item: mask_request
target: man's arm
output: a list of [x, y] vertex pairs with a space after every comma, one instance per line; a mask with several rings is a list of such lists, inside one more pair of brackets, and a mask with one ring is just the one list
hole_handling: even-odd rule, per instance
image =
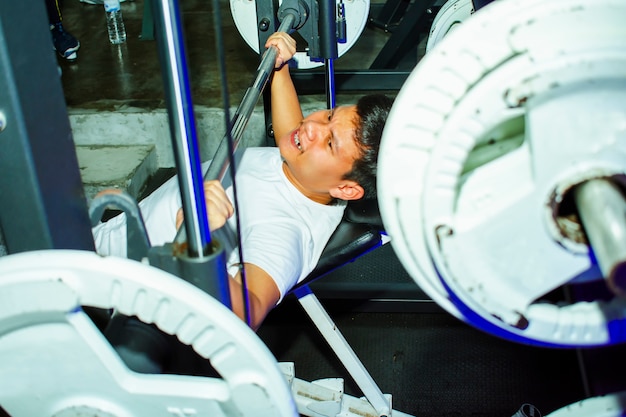
[[[255, 330], [259, 327], [266, 315], [276, 304], [280, 297], [279, 289], [270, 275], [261, 268], [253, 264], [245, 263], [246, 282], [249, 296], [249, 304], [251, 321], [250, 326]], [[232, 215], [234, 210], [221, 184], [217, 181], [206, 181], [204, 185], [208, 218], [211, 231], [215, 230], [223, 226]], [[241, 279], [241, 274], [237, 273], [235, 277], [229, 276], [229, 287], [233, 313], [245, 321]], [[182, 209], [178, 209], [176, 221], [177, 228], [181, 226], [183, 219]]]
[[[280, 298], [280, 294], [279, 290], [271, 276], [259, 267], [253, 264], [245, 263], [245, 271], [249, 302], [250, 316], [251, 320], [250, 327], [256, 331], [263, 321], [266, 316], [273, 308]], [[235, 277], [229, 279], [230, 296], [232, 305], [232, 311], [245, 322], [241, 277], [239, 272]]]
[[[276, 65], [271, 84], [272, 122], [276, 138], [280, 137], [297, 127], [303, 118], [298, 97], [289, 73], [287, 62], [292, 58], [296, 51], [295, 40], [285, 33], [277, 32], [268, 39], [266, 47], [275, 46], [278, 50]], [[272, 277], [264, 270], [255, 264], [245, 263], [246, 283], [249, 301], [250, 325], [252, 329], [257, 330], [266, 316], [275, 306], [280, 298], [280, 291]], [[222, 200], [221, 193], [213, 193], [212, 198], [206, 197], [212, 201], [207, 201], [207, 207], [214, 207], [216, 201], [220, 203], [222, 209], [209, 210], [209, 222], [212, 229], [221, 227], [232, 214], [232, 208]], [[246, 320], [243, 300], [241, 275], [239, 271], [235, 277], [230, 277], [229, 282], [230, 294], [233, 312], [244, 321]]]
[[276, 64], [276, 69], [273, 74], [271, 82], [271, 92], [272, 122], [275, 138], [279, 138], [296, 128], [302, 120], [303, 116], [297, 94], [289, 72], [289, 68], [287, 61], [292, 58], [296, 51], [295, 39], [283, 32], [278, 32], [269, 37], [265, 47], [273, 46], [278, 48], [279, 52]]

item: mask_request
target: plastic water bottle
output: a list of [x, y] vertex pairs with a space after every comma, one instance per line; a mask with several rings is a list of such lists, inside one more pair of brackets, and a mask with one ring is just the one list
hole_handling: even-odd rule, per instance
[[126, 32], [121, 10], [120, 1], [118, 0], [104, 0], [104, 7], [106, 15], [108, 33], [110, 42], [113, 44], [120, 44], [126, 42]]

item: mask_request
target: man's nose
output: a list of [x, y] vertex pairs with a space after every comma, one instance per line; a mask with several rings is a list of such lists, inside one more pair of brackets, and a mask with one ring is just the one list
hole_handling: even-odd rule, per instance
[[328, 127], [327, 123], [323, 123], [318, 121], [308, 121], [305, 127], [306, 135], [306, 139], [310, 142], [318, 142], [327, 136]]

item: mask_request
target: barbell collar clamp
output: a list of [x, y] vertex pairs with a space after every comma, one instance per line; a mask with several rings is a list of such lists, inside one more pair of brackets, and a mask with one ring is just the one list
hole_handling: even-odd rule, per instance
[[290, 33], [299, 29], [306, 23], [309, 15], [309, 8], [306, 2], [301, 0], [284, 0], [279, 7], [277, 14], [278, 19], [283, 22], [288, 15], [293, 15], [294, 21], [286, 31]]

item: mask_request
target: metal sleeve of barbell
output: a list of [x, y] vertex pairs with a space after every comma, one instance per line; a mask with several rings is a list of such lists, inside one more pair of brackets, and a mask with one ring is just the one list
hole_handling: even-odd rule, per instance
[[170, 130], [178, 174], [178, 178], [184, 215], [184, 224], [189, 257], [201, 257], [208, 254], [211, 246], [211, 239], [205, 202], [201, 164], [189, 79], [180, 13], [177, 1], [163, 0], [153, 0], [156, 34], [169, 118]]
[[[229, 136], [233, 142], [233, 152], [237, 150], [241, 138], [258, 100], [261, 95], [274, 68], [278, 52], [277, 48], [271, 47], [266, 49], [258, 66], [253, 84], [246, 91], [243, 98], [231, 120], [230, 126], [226, 126], [227, 132], [222, 139], [215, 153], [212, 161], [204, 177], [205, 180], [213, 179], [217, 179], [221, 182], [230, 165], [229, 147], [227, 143]], [[296, 16], [290, 13], [286, 13], [278, 29], [279, 32], [291, 32], [294, 25], [297, 20]], [[180, 228], [175, 239], [176, 243], [181, 243], [185, 241], [186, 237], [184, 228]]]
[[320, 54], [323, 59], [334, 59], [338, 58], [337, 33], [336, 23], [337, 17], [336, 0], [318, 0], [319, 8], [319, 19], [318, 24], [320, 48]]
[[626, 200], [619, 187], [612, 181], [608, 179], [591, 179], [577, 186], [575, 190], [575, 199], [580, 219], [590, 245], [603, 275], [607, 281], [608, 287], [615, 293], [619, 295], [626, 295], [626, 284], [624, 275], [626, 264]]

